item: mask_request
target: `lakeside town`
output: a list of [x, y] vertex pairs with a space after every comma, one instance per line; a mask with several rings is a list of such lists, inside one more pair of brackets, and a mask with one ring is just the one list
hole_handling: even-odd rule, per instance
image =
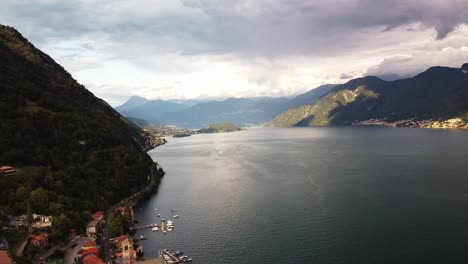
[[[138, 201], [152, 193], [152, 187], [155, 183], [153, 178], [149, 178], [147, 187], [114, 205], [106, 211], [97, 211], [89, 215], [86, 226], [68, 229], [63, 240], [51, 239], [53, 224], [60, 224], [59, 220], [52, 216], [33, 213], [29, 210], [25, 214], [17, 216], [8, 216], [8, 225], [2, 227], [2, 232], [6, 236], [0, 236], [0, 263], [5, 264], [24, 263], [14, 261], [26, 255], [33, 256], [32, 263], [46, 264], [59, 263], [88, 264], [97, 264], [114, 263], [118, 264], [145, 263], [165, 264], [189, 262], [190, 258], [177, 251], [161, 250], [159, 256], [154, 259], [145, 259], [143, 247], [137, 243], [145, 237], [134, 237], [136, 231], [141, 228], [154, 228], [158, 226], [156, 230], [165, 235], [167, 231], [172, 231], [175, 224], [171, 221], [162, 219], [161, 225], [153, 224], [140, 227], [135, 224], [139, 222], [135, 219], [133, 207]], [[3, 177], [15, 177], [17, 172], [15, 168], [8, 166], [1, 166], [0, 173]], [[164, 174], [162, 168], [156, 164], [156, 171]]]
[[436, 120], [419, 120], [412, 118], [413, 119], [401, 120], [391, 122], [381, 119], [371, 119], [363, 121], [358, 121], [351, 124], [354, 126], [373, 126], [396, 127], [401, 127], [422, 128], [445, 129], [468, 129], [468, 123], [461, 118], [455, 118], [443, 120], [444, 119]]

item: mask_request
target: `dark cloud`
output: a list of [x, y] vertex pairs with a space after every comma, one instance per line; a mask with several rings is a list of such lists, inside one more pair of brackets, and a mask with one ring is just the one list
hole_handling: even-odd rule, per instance
[[180, 0], [183, 6], [173, 8], [186, 9], [181, 14], [177, 9], [161, 13], [155, 7], [154, 14], [150, 12], [141, 15], [153, 1], [131, 1], [131, 8], [138, 9], [142, 12], [115, 12], [112, 6], [127, 8], [126, 1], [101, 1], [97, 2], [71, 1], [12, 1], [0, 2], [0, 21], [25, 29], [35, 40], [40, 41], [46, 38], [60, 37], [64, 38], [93, 33], [106, 34], [115, 41], [121, 41], [142, 35], [160, 48], [177, 50], [188, 54], [233, 52], [243, 54], [263, 56], [275, 56], [310, 53], [323, 54], [358, 48], [362, 45], [362, 34], [371, 29], [383, 31], [387, 31], [413, 23], [418, 23], [425, 28], [434, 28], [437, 40], [444, 38], [458, 26], [468, 22], [468, 1], [450, 0], [346, 0], [319, 1], [313, 0], [291, 0], [287, 1], [267, 0], [241, 0], [237, 1], [201, 0]]

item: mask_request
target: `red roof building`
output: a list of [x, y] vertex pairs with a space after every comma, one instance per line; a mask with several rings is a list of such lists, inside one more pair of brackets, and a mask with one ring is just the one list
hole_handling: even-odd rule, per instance
[[105, 264], [105, 263], [102, 259], [95, 255], [88, 255], [84, 257], [82, 261], [83, 264]]
[[13, 262], [8, 252], [9, 251], [2, 251], [4, 250], [0, 251], [0, 263], [3, 264], [13, 264]]
[[31, 236], [31, 241], [30, 239], [31, 244], [42, 249], [47, 248], [49, 244], [48, 243], [48, 235], [47, 233], [43, 233], [35, 236]]
[[83, 251], [84, 250], [92, 248], [97, 248], [97, 245], [95, 241], [90, 241], [85, 243], [84, 243], [82, 247]]
[[9, 166], [4, 166], [0, 167], [0, 174], [3, 174], [5, 176], [15, 176], [16, 174], [16, 172], [14, 168]]
[[[117, 210], [123, 215], [127, 214], [126, 213], [126, 207], [118, 207]], [[130, 215], [132, 223], [133, 221], [134, 223], [134, 214], [133, 207], [129, 207]]]
[[89, 248], [84, 250], [83, 249], [82, 255], [84, 256], [93, 254], [95, 255], [99, 255], [99, 251], [98, 248]]
[[95, 214], [92, 214], [91, 218], [92, 216], [93, 220], [98, 221], [102, 221], [104, 218], [104, 212], [102, 211], [98, 211], [94, 213]]

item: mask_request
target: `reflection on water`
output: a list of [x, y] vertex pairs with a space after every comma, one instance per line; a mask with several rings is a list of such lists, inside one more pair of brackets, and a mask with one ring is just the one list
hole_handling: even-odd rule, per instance
[[[154, 160], [161, 164], [167, 173], [162, 182], [158, 194], [137, 206], [136, 217], [144, 225], [161, 221], [157, 216], [175, 221], [175, 230], [166, 235], [146, 229], [136, 233], [150, 238], [142, 242], [147, 257], [154, 256], [160, 248], [180, 249], [195, 259], [193, 263], [417, 263], [454, 263], [468, 258], [468, 164], [466, 160], [468, 137], [467, 131], [445, 130], [374, 128], [291, 128], [287, 129], [255, 129], [233, 133], [198, 135], [185, 138], [169, 139], [169, 143], [150, 152]], [[173, 219], [173, 214], [180, 214], [179, 218]]]

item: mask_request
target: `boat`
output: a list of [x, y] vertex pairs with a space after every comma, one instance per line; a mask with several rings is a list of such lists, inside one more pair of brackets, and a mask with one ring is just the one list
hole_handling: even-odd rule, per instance
[[163, 233], [164, 234], [168, 233], [164, 230]]
[[144, 239], [144, 236], [142, 235], [140, 235], [140, 239]]
[[157, 207], [156, 209], [155, 207], [154, 211], [158, 211]]
[[181, 260], [184, 262], [191, 262], [192, 260], [192, 258], [187, 257], [189, 256], [183, 255], [185, 256], [180, 257], [180, 261]]
[[172, 231], [173, 229], [173, 227], [168, 227], [167, 231]]
[[162, 215], [158, 214], [157, 217], [160, 217]]
[[178, 218], [179, 216], [177, 213], [175, 216], [174, 214], [174, 218]]
[[169, 220], [167, 222], [168, 227], [169, 226], [173, 226], [174, 225], [173, 221]]
[[156, 226], [152, 228], [152, 231], [158, 231], [160, 229]]

